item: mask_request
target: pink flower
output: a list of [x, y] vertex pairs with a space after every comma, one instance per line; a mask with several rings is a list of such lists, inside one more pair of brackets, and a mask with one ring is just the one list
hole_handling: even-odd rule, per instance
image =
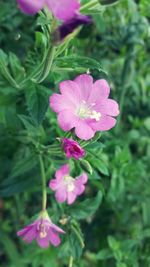
[[79, 11], [80, 5], [79, 1], [77, 0], [17, 0], [19, 7], [24, 13], [29, 14], [35, 14], [39, 12], [45, 6], [52, 12], [55, 17], [61, 20], [63, 20], [65, 21], [71, 18]]
[[30, 243], [35, 239], [38, 245], [43, 248], [47, 248], [48, 247], [50, 243], [54, 246], [58, 246], [60, 243], [59, 233], [60, 233], [64, 234], [65, 232], [60, 228], [54, 224], [53, 224], [48, 215], [46, 211], [40, 215], [40, 217], [31, 224], [27, 226], [23, 229], [17, 232], [17, 235], [21, 237], [26, 243]]
[[78, 142], [74, 141], [73, 139], [63, 138], [62, 137], [62, 142], [63, 148], [66, 154], [66, 156], [68, 159], [72, 157], [77, 160], [80, 158], [84, 157], [85, 155], [85, 150], [80, 146]]
[[70, 165], [66, 164], [56, 171], [55, 176], [56, 178], [51, 180], [49, 184], [49, 187], [54, 191], [56, 191], [55, 196], [57, 201], [59, 202], [63, 202], [67, 201], [67, 202], [69, 205], [73, 203], [76, 200], [77, 196], [81, 195], [85, 190], [85, 185], [87, 182], [88, 178], [86, 174], [87, 173], [84, 173], [81, 175], [75, 178], [71, 177], [70, 174], [69, 166]]
[[102, 79], [98, 80], [93, 83], [93, 79], [91, 75], [83, 74], [79, 76], [73, 81], [69, 80], [60, 83], [60, 90], [61, 94], [53, 94], [50, 98], [50, 106], [52, 110], [58, 113], [58, 123], [61, 128], [65, 131], [69, 131], [75, 127], [75, 133], [79, 138], [84, 140], [88, 140], [94, 136], [97, 131], [105, 131], [109, 130], [115, 126], [116, 122], [115, 116], [118, 116], [119, 112], [119, 108], [117, 102], [113, 100], [108, 98], [110, 93], [110, 88], [106, 80]]

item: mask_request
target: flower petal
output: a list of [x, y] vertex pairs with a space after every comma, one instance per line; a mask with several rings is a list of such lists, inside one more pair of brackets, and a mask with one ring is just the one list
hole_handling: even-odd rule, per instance
[[83, 174], [77, 177], [76, 178], [75, 183], [75, 187], [76, 187], [75, 191], [77, 195], [81, 195], [85, 190], [85, 188], [84, 184], [86, 184], [88, 179], [88, 177], [86, 173], [83, 173]]
[[60, 233], [65, 234], [65, 230], [64, 232], [61, 228], [54, 224], [53, 225], [52, 223], [51, 228]]
[[77, 185], [76, 186], [76, 191], [75, 191], [77, 195], [79, 195], [83, 194], [83, 193], [85, 190], [85, 186], [81, 184]]
[[61, 20], [63, 20], [65, 21], [73, 17], [79, 9], [80, 8], [80, 4], [78, 0], [46, 0], [46, 3], [49, 9], [51, 10], [55, 17]]
[[37, 236], [37, 230], [35, 225], [33, 228], [32, 226], [32, 230], [31, 228], [28, 232], [25, 233], [22, 239], [27, 243], [31, 243]]
[[38, 12], [43, 8], [44, 4], [45, 1], [43, 0], [37, 0], [35, 1], [31, 0], [33, 1], [29, 0], [17, 0], [18, 5], [21, 11], [25, 13], [30, 15], [35, 14]]
[[36, 239], [37, 242], [39, 246], [43, 248], [47, 248], [49, 245], [49, 238], [48, 234], [50, 233], [47, 233], [47, 236], [43, 238], [40, 238], [39, 234]]
[[17, 236], [22, 236], [26, 234], [29, 230], [31, 230], [34, 224], [29, 224], [31, 225], [26, 226], [22, 229], [17, 232]]
[[102, 118], [101, 116], [100, 121], [96, 122], [91, 122], [90, 125], [94, 131], [105, 131], [109, 130], [114, 127], [116, 123], [116, 119], [115, 119], [111, 117], [106, 115], [102, 115]]
[[62, 186], [56, 191], [55, 196], [56, 200], [61, 203], [65, 201], [67, 197], [67, 194], [65, 186]]
[[59, 188], [60, 184], [57, 180], [58, 179], [52, 179], [51, 181], [50, 179], [49, 186], [53, 191], [55, 191]]
[[67, 110], [65, 110], [61, 112], [58, 115], [58, 123], [61, 128], [65, 131], [68, 131], [75, 127], [77, 125], [78, 121], [79, 120], [77, 116], [76, 116], [72, 113]]
[[49, 239], [51, 244], [56, 247], [57, 246], [61, 243], [60, 237], [59, 236], [57, 232], [50, 228], [48, 233], [49, 235]]
[[66, 175], [68, 175], [70, 171], [69, 164], [65, 164], [62, 166], [56, 171], [55, 176], [57, 180], [58, 181], [59, 181]]
[[67, 199], [68, 206], [69, 205], [73, 204], [73, 203], [76, 199], [77, 196], [75, 192], [68, 192]]
[[97, 105], [95, 109], [97, 110], [95, 111], [99, 111], [102, 114], [112, 116], [118, 116], [119, 114], [119, 108], [118, 104], [115, 100], [109, 99], [104, 100], [100, 101], [98, 105]]
[[70, 101], [74, 108], [75, 108], [80, 104], [81, 100], [81, 91], [79, 87], [74, 81], [68, 80], [66, 81], [64, 81], [59, 84], [60, 91], [63, 96], [69, 100], [70, 100]]
[[89, 97], [89, 96], [91, 93], [93, 84], [93, 80], [92, 76], [91, 76], [87, 74], [84, 74], [77, 76], [75, 80], [74, 80], [78, 85], [80, 88], [82, 95], [82, 100], [83, 100], [87, 101]]
[[86, 173], [83, 173], [83, 174], [77, 177], [76, 178], [77, 183], [80, 184], [78, 183], [82, 184], [86, 184], [88, 180], [88, 177]]
[[110, 93], [110, 88], [106, 80], [102, 79], [98, 80], [94, 83], [93, 88], [89, 97], [88, 102], [91, 103], [95, 103], [99, 104], [99, 101], [102, 99], [107, 99]]
[[78, 137], [83, 140], [88, 140], [90, 139], [94, 136], [95, 132], [90, 126], [91, 125], [89, 125], [85, 122], [87, 121], [81, 120], [80, 119], [76, 127], [75, 128], [75, 132]]
[[64, 110], [71, 110], [73, 112], [75, 107], [73, 103], [72, 103], [65, 97], [59, 94], [53, 94], [49, 99], [51, 109], [55, 112], [58, 113]]

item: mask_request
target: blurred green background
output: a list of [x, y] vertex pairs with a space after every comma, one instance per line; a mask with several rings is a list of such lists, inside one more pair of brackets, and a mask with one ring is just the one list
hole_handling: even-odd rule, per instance
[[[0, 7], [0, 153], [0, 259], [0, 267], [50, 267], [63, 267], [68, 266], [68, 258], [72, 253], [75, 258], [74, 267], [150, 267], [150, 125], [150, 4], [149, 0], [122, 0], [115, 5], [108, 7], [98, 14], [93, 14], [93, 24], [82, 29], [78, 35], [70, 42], [69, 46], [54, 62], [54, 67], [46, 80], [39, 87], [36, 93], [31, 94], [31, 83], [27, 82], [21, 87], [17, 87], [28, 74], [41, 60], [44, 39], [41, 35], [42, 20], [36, 17], [27, 17], [17, 10], [15, 1], [8, 1], [0, 0]], [[88, 156], [86, 158], [94, 169], [93, 175], [89, 175], [89, 182], [84, 196], [79, 199], [77, 204], [68, 209], [63, 205], [56, 204], [52, 193], [48, 189], [48, 200], [49, 212], [55, 222], [66, 215], [70, 216], [80, 222], [85, 241], [85, 247], [83, 251], [80, 247], [80, 243], [69, 230], [60, 247], [41, 250], [36, 244], [26, 245], [16, 237], [16, 231], [32, 220], [32, 216], [40, 211], [41, 204], [40, 183], [40, 172], [35, 149], [32, 143], [33, 139], [45, 145], [53, 143], [56, 137], [61, 137], [64, 133], [57, 127], [56, 116], [48, 107], [48, 96], [58, 89], [58, 83], [64, 79], [71, 79], [79, 74], [89, 70], [95, 79], [102, 77], [107, 79], [112, 87], [111, 96], [120, 103], [120, 112], [117, 126], [112, 130], [103, 134], [99, 140], [91, 145], [87, 146]], [[50, 154], [45, 156], [45, 162], [48, 180], [53, 176], [55, 169], [65, 161], [65, 156], [59, 157]]]

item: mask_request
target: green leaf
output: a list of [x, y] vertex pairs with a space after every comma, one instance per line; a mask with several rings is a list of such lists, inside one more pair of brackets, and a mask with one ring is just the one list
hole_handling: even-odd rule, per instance
[[8, 57], [0, 48], [0, 72], [5, 79], [9, 82], [9, 84], [16, 88], [19, 88], [19, 86], [15, 80], [10, 73], [8, 67]]
[[36, 176], [37, 174], [37, 164], [38, 162], [35, 156], [30, 154], [26, 157], [21, 158], [21, 160], [16, 159], [15, 164], [9, 176], [2, 181], [0, 188], [0, 195], [5, 197], [13, 195], [16, 193], [22, 192], [26, 190], [26, 189], [33, 188], [34, 185], [37, 185], [37, 181], [36, 183], [38, 177]]
[[66, 57], [56, 59], [53, 66], [53, 71], [55, 72], [64, 70], [69, 71], [85, 72], [88, 70], [93, 70], [95, 69], [99, 71], [99, 72], [103, 72], [106, 76], [107, 74], [103, 69], [101, 65], [97, 60], [90, 58], [82, 56], [75, 55], [73, 56], [64, 56]]
[[74, 205], [75, 206], [71, 208], [69, 212], [72, 217], [78, 220], [86, 219], [87, 218], [93, 215], [99, 207], [102, 201], [103, 194], [101, 193], [103, 192], [98, 192], [97, 196], [93, 198], [89, 199], [87, 199], [84, 201]]
[[88, 160], [92, 166], [92, 167], [96, 169], [101, 173], [107, 176], [109, 176], [109, 171], [107, 166], [103, 161], [103, 160], [96, 158], [93, 154], [93, 157], [89, 156], [91, 157], [88, 157]]
[[30, 117], [23, 115], [18, 115], [19, 118], [23, 124], [26, 129], [27, 131], [28, 129], [28, 133], [32, 133], [33, 134], [37, 133], [37, 130], [34, 124], [33, 123], [32, 119]]
[[28, 90], [26, 90], [26, 97], [28, 110], [34, 123], [35, 123], [36, 127], [40, 126], [43, 120], [48, 107], [48, 95], [45, 89], [45, 87], [33, 84], [32, 84]]
[[23, 158], [18, 161], [17, 162], [13, 168], [11, 174], [12, 179], [14, 177], [16, 177], [20, 175], [25, 174], [35, 167], [37, 166], [38, 161], [36, 157], [36, 156], [31, 154], [31, 155], [28, 156]]
[[120, 242], [117, 241], [114, 237], [110, 236], [108, 236], [108, 243], [110, 248], [114, 251], [121, 249], [120, 248]]
[[20, 61], [16, 55], [10, 52], [9, 55], [9, 60], [11, 71], [12, 74], [14, 78], [17, 82], [21, 82], [25, 77], [26, 76], [25, 71], [25, 70], [22, 66]]
[[74, 225], [72, 223], [71, 228], [71, 234], [69, 236], [70, 249], [70, 253], [73, 257], [73, 258], [77, 259], [75, 258], [81, 258], [79, 257], [83, 254], [82, 253], [84, 246], [83, 239], [83, 235], [79, 225], [76, 221]]
[[79, 162], [82, 169], [86, 171], [84, 172], [86, 172], [92, 175], [93, 171], [91, 166], [89, 162], [87, 160], [81, 159]]
[[45, 52], [45, 50], [47, 42], [46, 36], [42, 33], [38, 31], [37, 30], [35, 34], [36, 42], [37, 47], [41, 47]]
[[9, 236], [6, 235], [2, 233], [0, 233], [0, 241], [3, 245], [5, 249], [6, 254], [10, 260], [13, 264], [14, 266], [18, 266], [22, 267], [24, 266], [21, 261], [21, 259], [19, 253], [15, 244], [9, 237]]
[[113, 255], [111, 251], [112, 250], [105, 248], [107, 249], [103, 249], [99, 252], [98, 253], [96, 256], [96, 259], [99, 260], [105, 260], [110, 258], [114, 256]]

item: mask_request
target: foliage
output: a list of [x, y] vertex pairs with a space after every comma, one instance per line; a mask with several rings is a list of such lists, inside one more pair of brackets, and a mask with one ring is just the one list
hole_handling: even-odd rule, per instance
[[[111, 5], [100, 5], [85, 9], [83, 13], [92, 15], [94, 22], [91, 26], [84, 27], [78, 32], [73, 33], [65, 42], [58, 45], [52, 67], [46, 78], [41, 82], [39, 78], [46, 71], [46, 65], [44, 60], [48, 54], [48, 45], [45, 39], [46, 25], [51, 23], [42, 15], [35, 17], [27, 17], [18, 11], [14, 0], [9, 3], [1, 0], [0, 21], [1, 34], [0, 39], [0, 164], [0, 214], [1, 222], [0, 226], [1, 260], [0, 266], [14, 267], [18, 266], [47, 267], [67, 266], [70, 254], [75, 258], [74, 267], [144, 267], [150, 266], [150, 203], [149, 168], [150, 156], [150, 109], [149, 100], [150, 94], [149, 57], [150, 43], [148, 38], [150, 33], [149, 22], [149, 1], [122, 0]], [[49, 212], [54, 222], [60, 221], [67, 234], [58, 249], [51, 247], [43, 251], [34, 244], [29, 246], [17, 239], [16, 232], [20, 227], [27, 223], [33, 214], [37, 214], [41, 207], [40, 170], [38, 160], [38, 154], [41, 150], [45, 160], [47, 183], [54, 174], [57, 167], [67, 162], [63, 152], [60, 156], [60, 145], [56, 137], [61, 137], [65, 135], [58, 127], [55, 114], [48, 109], [48, 98], [53, 92], [58, 90], [58, 83], [63, 80], [75, 78], [77, 74], [89, 72], [97, 79], [106, 77], [111, 85], [113, 98], [119, 101], [121, 111], [117, 126], [109, 132], [103, 134], [88, 144], [81, 142], [87, 153], [85, 159], [79, 163], [71, 159], [70, 163], [76, 175], [83, 169], [89, 173], [89, 181], [84, 195], [73, 205], [69, 207], [63, 204], [57, 204], [52, 197], [51, 191], [47, 189], [48, 196]], [[53, 143], [57, 146], [58, 151], [54, 150]], [[89, 1], [81, 1], [85, 4]]]

